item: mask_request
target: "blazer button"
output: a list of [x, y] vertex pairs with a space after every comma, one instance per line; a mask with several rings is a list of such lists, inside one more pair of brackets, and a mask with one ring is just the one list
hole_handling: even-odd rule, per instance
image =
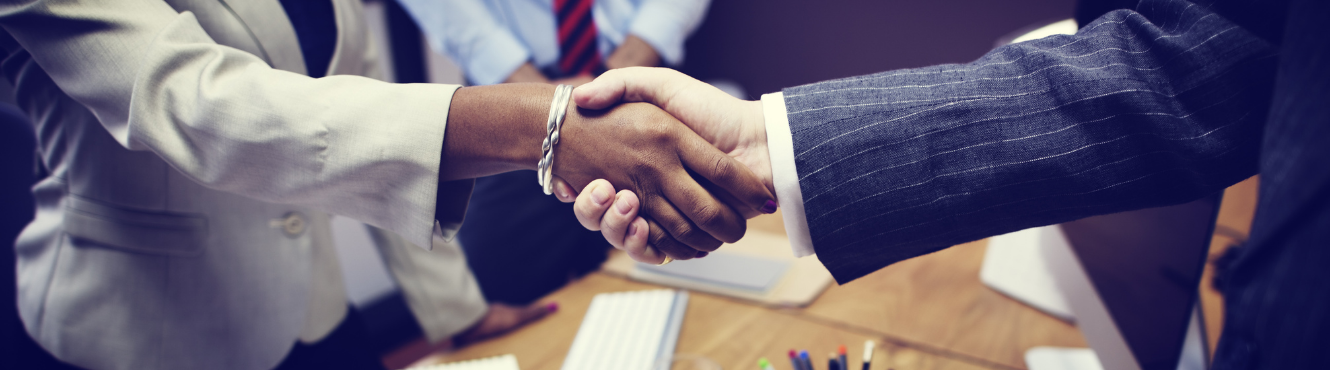
[[300, 235], [306, 229], [306, 222], [300, 213], [296, 212], [291, 212], [282, 218], [273, 221], [273, 226], [281, 228], [283, 232], [292, 237]]

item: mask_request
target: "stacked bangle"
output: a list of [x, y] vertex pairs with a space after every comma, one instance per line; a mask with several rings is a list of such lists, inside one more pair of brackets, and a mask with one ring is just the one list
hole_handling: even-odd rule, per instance
[[542, 144], [542, 158], [538, 164], [538, 182], [542, 187], [546, 195], [552, 194], [552, 167], [554, 152], [554, 147], [559, 141], [559, 133], [567, 112], [569, 100], [573, 87], [569, 85], [557, 85], [555, 91], [547, 123], [547, 135]]

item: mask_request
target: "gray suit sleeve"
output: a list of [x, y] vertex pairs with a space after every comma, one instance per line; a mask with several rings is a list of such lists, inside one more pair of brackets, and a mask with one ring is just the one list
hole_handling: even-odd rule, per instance
[[895, 262], [992, 235], [1095, 215], [1184, 202], [1218, 191], [1256, 173], [1261, 131], [1268, 107], [1275, 56], [1273, 44], [1203, 6], [1180, 0], [1145, 0], [1135, 11], [1116, 10], [1085, 26], [1075, 35], [1056, 36], [998, 48], [972, 63], [887, 72], [796, 87], [784, 90], [796, 161], [812, 241], [818, 257], [842, 284]]

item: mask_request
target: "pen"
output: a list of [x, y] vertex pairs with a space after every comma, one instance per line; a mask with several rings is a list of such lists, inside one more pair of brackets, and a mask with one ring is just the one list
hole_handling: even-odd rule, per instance
[[802, 363], [799, 359], [794, 349], [791, 349], [788, 354], [794, 370], [812, 370], [804, 368]]
[[838, 355], [839, 364], [841, 368], [840, 370], [849, 370], [849, 365], [847, 357], [847, 347], [843, 344], [838, 347]]
[[829, 353], [828, 358], [828, 365], [827, 370], [841, 370], [838, 359], [834, 353]]
[[775, 370], [773, 366], [770, 363], [765, 357], [759, 359], [758, 363], [760, 370]]
[[801, 350], [799, 353], [799, 358], [804, 370], [814, 370], [809, 354], [806, 350]]
[[865, 344], [863, 358], [863, 365], [862, 370], [869, 370], [870, 368], [872, 357], [874, 350], [875, 343], [869, 339]]

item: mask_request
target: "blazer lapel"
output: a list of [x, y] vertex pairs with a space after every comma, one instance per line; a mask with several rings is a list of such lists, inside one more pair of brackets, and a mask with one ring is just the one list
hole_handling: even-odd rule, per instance
[[[364, 54], [370, 51], [369, 39], [366, 34], [368, 30], [363, 18], [364, 12], [358, 0], [333, 0], [337, 31], [335, 49], [327, 71], [327, 75], [345, 74], [356, 75], [363, 75], [367, 73], [367, 68]], [[368, 76], [377, 79], [382, 79], [382, 76]]]
[[275, 68], [303, 74], [307, 74], [299, 43], [294, 29], [280, 3], [275, 0], [214, 0], [219, 2], [239, 18], [259, 45], [265, 59]]

